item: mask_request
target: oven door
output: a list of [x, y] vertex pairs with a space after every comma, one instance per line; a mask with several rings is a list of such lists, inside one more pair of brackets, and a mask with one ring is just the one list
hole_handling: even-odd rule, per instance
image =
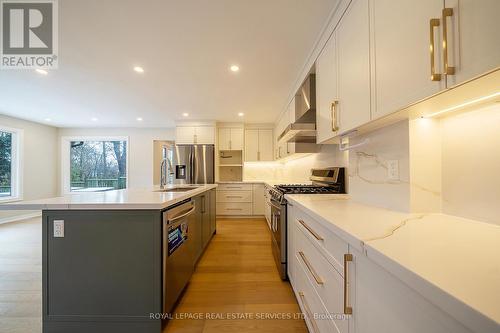
[[280, 275], [282, 279], [286, 279], [286, 243], [286, 205], [282, 205], [275, 201], [276, 200], [271, 200], [271, 220], [272, 242], [272, 250], [275, 261]]

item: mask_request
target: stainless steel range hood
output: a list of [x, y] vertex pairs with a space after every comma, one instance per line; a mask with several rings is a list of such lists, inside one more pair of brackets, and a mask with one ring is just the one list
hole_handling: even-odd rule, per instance
[[283, 142], [314, 143], [316, 143], [316, 99], [315, 74], [310, 74], [306, 79], [302, 85], [294, 98], [295, 104], [293, 111], [294, 111], [294, 122], [287, 127], [278, 137], [278, 141]]

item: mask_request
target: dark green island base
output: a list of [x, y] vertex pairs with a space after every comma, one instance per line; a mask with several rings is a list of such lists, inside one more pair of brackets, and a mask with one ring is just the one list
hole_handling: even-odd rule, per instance
[[[159, 319], [151, 319], [152, 314], [163, 313], [162, 274], [162, 216], [163, 211], [157, 210], [43, 210], [43, 333], [161, 333], [163, 322]], [[215, 190], [210, 190], [192, 198], [195, 203], [195, 212], [189, 226], [189, 237], [196, 241], [190, 242], [192, 250], [193, 268], [215, 232]], [[54, 220], [64, 220], [64, 238], [54, 237]]]

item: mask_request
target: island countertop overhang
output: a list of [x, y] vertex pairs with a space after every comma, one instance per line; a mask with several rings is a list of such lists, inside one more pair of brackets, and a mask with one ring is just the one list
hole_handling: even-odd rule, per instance
[[170, 189], [181, 187], [193, 186], [192, 190], [181, 192], [159, 192], [159, 187], [147, 189], [128, 189], [100, 192], [80, 193], [70, 194], [58, 197], [27, 201], [11, 202], [0, 205], [0, 210], [162, 210], [177, 203], [218, 187], [217, 184], [205, 184], [201, 185], [174, 185], [167, 187]]

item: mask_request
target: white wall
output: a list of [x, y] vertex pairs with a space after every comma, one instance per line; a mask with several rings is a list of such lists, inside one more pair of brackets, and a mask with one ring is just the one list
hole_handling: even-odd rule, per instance
[[[23, 179], [23, 200], [31, 200], [57, 196], [58, 190], [58, 167], [59, 165], [58, 132], [57, 128], [36, 123], [0, 115], [0, 125], [13, 128], [21, 129], [24, 131], [22, 159], [23, 171], [22, 175]], [[19, 215], [23, 215], [34, 212], [20, 211], [0, 211], [0, 222], [11, 217]]]
[[[154, 166], [153, 168], [154, 156], [153, 152], [154, 146], [154, 140], [173, 140], [175, 135], [174, 129], [160, 128], [61, 128], [59, 131], [59, 138], [65, 136], [125, 136], [129, 138], [128, 180], [128, 184], [129, 188], [148, 188], [153, 186], [153, 178]], [[59, 141], [58, 149], [61, 150], [61, 144]]]

